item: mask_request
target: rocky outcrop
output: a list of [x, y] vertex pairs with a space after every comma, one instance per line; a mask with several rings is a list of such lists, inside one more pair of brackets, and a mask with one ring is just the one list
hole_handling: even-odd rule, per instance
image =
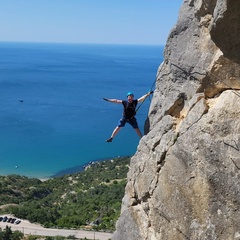
[[113, 236], [113, 240], [232, 240], [240, 240], [240, 90], [240, 1], [232, 0], [185, 0], [182, 5], [176, 25], [169, 35], [164, 54], [164, 61], [158, 69], [156, 87], [150, 108], [147, 124], [148, 134], [141, 139], [136, 153], [131, 160], [128, 180], [122, 205], [121, 215], [118, 221], [116, 231]]

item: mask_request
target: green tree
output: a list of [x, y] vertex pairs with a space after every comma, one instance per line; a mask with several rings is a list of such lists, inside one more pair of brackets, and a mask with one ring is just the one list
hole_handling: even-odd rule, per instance
[[13, 232], [11, 238], [11, 240], [21, 240], [24, 236], [24, 234], [20, 231], [17, 230]]
[[4, 228], [4, 233], [2, 237], [2, 240], [11, 240], [11, 238], [12, 232], [11, 227], [6, 226], [5, 230]]
[[30, 240], [35, 240], [39, 239], [39, 236], [31, 235], [30, 236], [29, 235], [27, 239]]

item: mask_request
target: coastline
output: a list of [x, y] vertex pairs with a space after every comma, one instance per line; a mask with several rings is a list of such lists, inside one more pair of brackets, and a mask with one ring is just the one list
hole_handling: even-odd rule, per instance
[[117, 158], [127, 157], [131, 157], [131, 155], [125, 155], [121, 156], [117, 156], [104, 158], [94, 160], [82, 165], [79, 165], [61, 170], [57, 172], [52, 175], [48, 176], [44, 176], [44, 174], [41, 175], [43, 176], [36, 176], [32, 175], [30, 176], [14, 172], [12, 173], [0, 174], [0, 176], [18, 175], [23, 176], [30, 178], [34, 178], [38, 179], [43, 182], [55, 178], [60, 177], [65, 175], [78, 173], [83, 171], [88, 167], [99, 162], [104, 161], [108, 161]]
[[67, 174], [72, 174], [84, 171], [86, 168], [96, 163], [103, 161], [108, 161], [112, 159], [124, 157], [131, 157], [128, 155], [124, 156], [119, 156], [103, 158], [91, 161], [83, 165], [78, 165], [74, 167], [64, 169], [59, 171], [52, 175], [48, 178], [43, 178], [39, 180], [44, 181], [45, 181], [52, 178], [59, 177], [60, 177]]

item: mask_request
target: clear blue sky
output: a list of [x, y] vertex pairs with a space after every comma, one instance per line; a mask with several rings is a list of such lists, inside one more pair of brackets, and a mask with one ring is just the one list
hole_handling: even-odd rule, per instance
[[88, 43], [136, 44], [164, 45], [171, 29], [177, 21], [179, 10], [183, 0], [0, 0], [0, 41], [46, 42]]

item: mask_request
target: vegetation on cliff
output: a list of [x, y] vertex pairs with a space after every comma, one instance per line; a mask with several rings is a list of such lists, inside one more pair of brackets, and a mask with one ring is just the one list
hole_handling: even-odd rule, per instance
[[44, 181], [34, 178], [30, 178], [18, 175], [0, 176], [0, 199], [1, 205], [0, 214], [9, 213], [14, 215], [18, 218], [27, 219], [31, 222], [39, 223], [46, 227], [75, 228], [80, 228], [88, 225], [97, 230], [106, 230], [113, 231], [115, 228], [115, 224], [120, 214], [121, 202], [124, 195], [124, 191], [126, 183], [126, 178], [129, 167], [130, 157], [122, 157], [110, 160], [98, 162], [90, 165], [85, 171], [77, 173], [54, 178]]

